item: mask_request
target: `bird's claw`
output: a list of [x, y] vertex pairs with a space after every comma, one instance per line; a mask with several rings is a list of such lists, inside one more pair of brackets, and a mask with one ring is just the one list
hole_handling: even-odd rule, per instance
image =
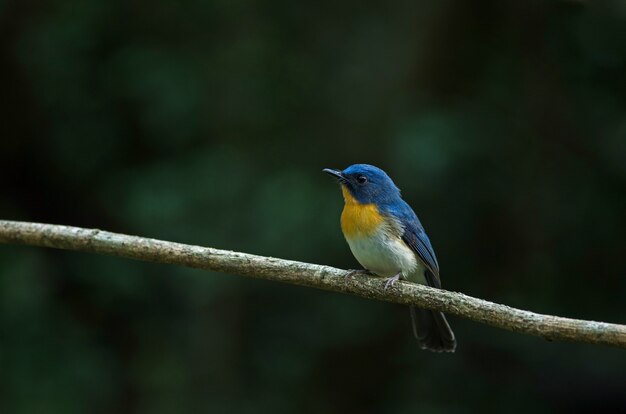
[[360, 272], [360, 270], [354, 269], [349, 269], [345, 276], [346, 278], [351, 277], [353, 277], [356, 273]]
[[385, 284], [384, 288], [385, 292], [390, 286], [393, 287], [396, 282], [400, 279], [401, 273], [399, 273], [387, 279]]
[[366, 269], [362, 270], [355, 269], [351, 269], [346, 273], [345, 278], [346, 282], [354, 278], [355, 275], [360, 274], [372, 274], [370, 271]]

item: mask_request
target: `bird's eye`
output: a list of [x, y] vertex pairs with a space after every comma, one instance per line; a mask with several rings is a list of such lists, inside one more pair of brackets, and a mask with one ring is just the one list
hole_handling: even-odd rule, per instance
[[359, 184], [363, 184], [367, 182], [367, 177], [362, 175], [361, 175], [357, 177], [357, 181]]

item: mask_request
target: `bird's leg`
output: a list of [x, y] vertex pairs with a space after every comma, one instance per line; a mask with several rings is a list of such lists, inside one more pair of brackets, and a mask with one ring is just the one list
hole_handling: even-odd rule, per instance
[[393, 286], [400, 278], [402, 274], [402, 272], [399, 272], [399, 273], [387, 279], [384, 288], [384, 290], [387, 290], [389, 286]]

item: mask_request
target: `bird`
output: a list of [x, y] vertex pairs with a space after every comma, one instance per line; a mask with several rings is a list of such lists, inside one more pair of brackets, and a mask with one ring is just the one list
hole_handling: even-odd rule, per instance
[[[412, 208], [402, 199], [400, 190], [382, 169], [368, 164], [354, 164], [342, 170], [326, 168], [322, 171], [334, 177], [339, 182], [344, 200], [344, 205], [340, 222], [342, 231], [352, 253], [358, 262], [369, 272], [386, 278], [385, 290], [400, 279], [440, 289], [439, 265], [431, 243], [421, 223]], [[410, 312], [414, 334], [421, 349], [437, 352], [454, 352], [456, 348], [456, 338], [442, 312], [410, 306]]]

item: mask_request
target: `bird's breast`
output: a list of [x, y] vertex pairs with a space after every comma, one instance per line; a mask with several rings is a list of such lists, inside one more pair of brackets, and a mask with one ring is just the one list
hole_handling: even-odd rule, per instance
[[390, 223], [385, 223], [370, 235], [366, 236], [345, 236], [351, 251], [359, 263], [365, 268], [381, 276], [388, 277], [401, 273], [403, 277], [408, 279], [411, 275], [424, 273], [415, 254], [404, 242]]

